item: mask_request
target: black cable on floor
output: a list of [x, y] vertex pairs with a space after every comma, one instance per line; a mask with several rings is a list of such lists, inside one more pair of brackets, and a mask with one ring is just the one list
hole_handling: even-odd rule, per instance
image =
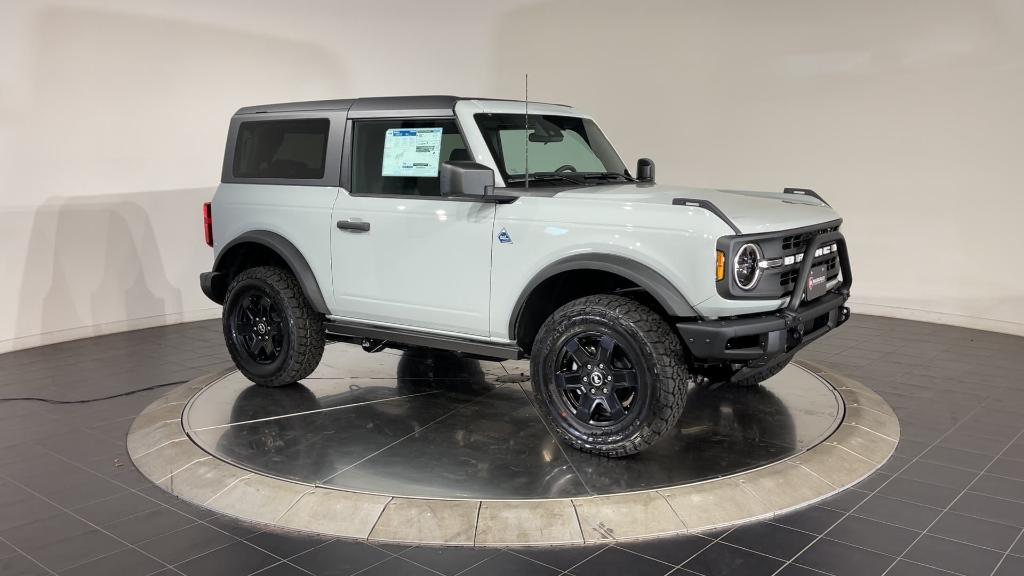
[[87, 399], [71, 400], [61, 400], [37, 397], [22, 397], [0, 398], [0, 402], [17, 401], [36, 401], [59, 405], [66, 404], [76, 404], [89, 403], [123, 397], [139, 393], [185, 383], [190, 380], [182, 380], [172, 382], [164, 383], [103, 397]]

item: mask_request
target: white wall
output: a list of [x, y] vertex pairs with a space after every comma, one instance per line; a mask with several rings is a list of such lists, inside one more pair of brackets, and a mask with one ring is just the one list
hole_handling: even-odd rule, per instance
[[1024, 334], [1024, 273], [1015, 258], [1016, 230], [1023, 216], [1024, 3], [1017, 0], [825, 1], [820, 0], [615, 2], [607, 0], [476, 2], [200, 1], [137, 2], [129, 0], [5, 1], [0, 6], [0, 351], [114, 330], [217, 315], [198, 289], [197, 274], [210, 266], [210, 251], [203, 243], [199, 207], [217, 183], [228, 117], [239, 106], [267, 102], [371, 95], [440, 93], [520, 98], [523, 73], [530, 72], [532, 99], [571, 103], [595, 113], [629, 164], [642, 155], [657, 160], [659, 181], [719, 187], [778, 190], [789, 185], [816, 188], [844, 215], [855, 268], [855, 311], [911, 317]]

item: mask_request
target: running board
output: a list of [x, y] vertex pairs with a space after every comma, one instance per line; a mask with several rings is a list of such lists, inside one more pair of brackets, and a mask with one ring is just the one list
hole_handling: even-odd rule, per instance
[[397, 343], [459, 352], [481, 357], [501, 359], [518, 359], [522, 357], [520, 349], [513, 344], [495, 344], [449, 336], [438, 335], [409, 330], [334, 321], [327, 321], [324, 326], [328, 335], [339, 337], [367, 338]]

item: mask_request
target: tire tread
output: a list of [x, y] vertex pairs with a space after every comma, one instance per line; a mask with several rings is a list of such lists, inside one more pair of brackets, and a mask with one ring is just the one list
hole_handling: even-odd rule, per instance
[[[535, 341], [531, 357], [531, 373], [541, 375], [540, 364], [545, 354], [545, 346], [550, 346], [561, 325], [580, 316], [601, 317], [616, 321], [636, 330], [653, 352], [656, 393], [651, 419], [647, 422], [638, 422], [639, 429], [623, 442], [611, 445], [584, 442], [562, 430], [554, 416], [543, 410], [545, 417], [562, 438], [581, 451], [612, 457], [628, 456], [646, 449], [672, 428], [682, 412], [685, 403], [687, 374], [683, 347], [678, 337], [663, 318], [644, 304], [622, 296], [603, 294], [584, 297], [570, 302], [557, 309], [543, 324]], [[541, 395], [540, 385], [534, 384], [538, 405], [547, 406]]]
[[309, 302], [296, 278], [289, 272], [281, 268], [272, 266], [261, 266], [244, 270], [235, 276], [228, 288], [226, 302], [230, 301], [230, 295], [240, 282], [254, 280], [265, 282], [280, 295], [285, 307], [282, 311], [286, 318], [287, 328], [292, 341], [282, 369], [270, 377], [263, 377], [247, 373], [238, 357], [245, 352], [236, 350], [226, 326], [224, 332], [225, 341], [233, 361], [250, 380], [261, 386], [273, 387], [284, 386], [298, 381], [306, 377], [314, 371], [321, 361], [325, 345], [324, 316], [315, 310]]

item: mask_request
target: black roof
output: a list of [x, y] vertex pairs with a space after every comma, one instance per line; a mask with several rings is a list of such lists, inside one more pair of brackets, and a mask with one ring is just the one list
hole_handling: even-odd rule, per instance
[[413, 96], [375, 97], [283, 103], [243, 107], [237, 111], [235, 115], [281, 112], [315, 111], [324, 110], [339, 110], [348, 111], [350, 116], [377, 116], [382, 114], [409, 113], [413, 115], [452, 115], [455, 104], [461, 100], [501, 100], [492, 98], [471, 98], [446, 95], [418, 95]]

